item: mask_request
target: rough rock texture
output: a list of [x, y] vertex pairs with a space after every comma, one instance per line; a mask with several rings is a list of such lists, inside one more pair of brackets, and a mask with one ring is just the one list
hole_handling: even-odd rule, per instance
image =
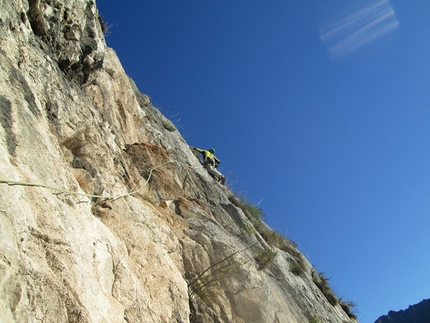
[[276, 234], [246, 210], [227, 188], [216, 183], [202, 168], [179, 133], [170, 127], [171, 123], [151, 103], [148, 97], [140, 93], [125, 73], [114, 51], [106, 46], [95, 2], [90, 0], [2, 0], [0, 14], [0, 322], [89, 322], [93, 323], [144, 322], [259, 322], [330, 322], [334, 323], [355, 322], [345, 312], [345, 306], [322, 291], [324, 280], [287, 239], [275, 242]]
[[375, 323], [426, 323], [430, 322], [430, 299], [421, 301], [419, 304], [409, 306], [407, 310], [393, 311], [389, 311], [388, 315], [381, 316]]

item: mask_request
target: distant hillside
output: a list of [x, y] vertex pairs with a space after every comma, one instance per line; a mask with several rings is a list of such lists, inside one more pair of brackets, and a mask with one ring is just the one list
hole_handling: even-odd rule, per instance
[[376, 319], [375, 323], [430, 323], [430, 298], [415, 305], [409, 306], [409, 308], [405, 310], [401, 310], [396, 312], [391, 310], [388, 315], [382, 316], [377, 320]]

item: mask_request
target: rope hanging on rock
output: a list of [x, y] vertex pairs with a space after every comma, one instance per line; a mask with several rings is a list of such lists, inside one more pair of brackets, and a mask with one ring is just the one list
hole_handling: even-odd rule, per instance
[[128, 196], [134, 195], [144, 188], [148, 184], [154, 170], [166, 166], [166, 165], [174, 162], [169, 160], [168, 162], [162, 164], [150, 169], [149, 175], [144, 185], [133, 191], [122, 195], [111, 196], [88, 194], [75, 191], [72, 191], [62, 188], [55, 187], [44, 184], [27, 182], [17, 181], [12, 180], [0, 179], [0, 184], [7, 184], [10, 186], [18, 185], [19, 186], [40, 187], [42, 188], [51, 189], [63, 193], [75, 195], [84, 196], [92, 198], [101, 198], [109, 200], [114, 200]]

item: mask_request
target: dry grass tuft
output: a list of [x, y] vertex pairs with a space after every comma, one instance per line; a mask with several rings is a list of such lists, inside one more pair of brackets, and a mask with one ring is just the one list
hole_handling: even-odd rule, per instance
[[329, 285], [328, 280], [329, 282], [329, 278], [328, 278], [323, 274], [325, 273], [319, 273], [313, 272], [312, 275], [313, 280], [316, 285], [325, 296], [330, 303], [333, 306], [338, 304], [339, 302], [338, 298], [336, 296]]
[[269, 247], [266, 247], [256, 258], [256, 260], [259, 266], [259, 269], [262, 270], [267, 269], [275, 260], [278, 254], [277, 252], [273, 250]]

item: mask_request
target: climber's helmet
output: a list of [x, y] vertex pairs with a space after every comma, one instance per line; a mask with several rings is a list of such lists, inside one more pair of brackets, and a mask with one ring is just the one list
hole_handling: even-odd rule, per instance
[[210, 148], [208, 151], [212, 154], [216, 153], [215, 152], [215, 149], [214, 148]]

